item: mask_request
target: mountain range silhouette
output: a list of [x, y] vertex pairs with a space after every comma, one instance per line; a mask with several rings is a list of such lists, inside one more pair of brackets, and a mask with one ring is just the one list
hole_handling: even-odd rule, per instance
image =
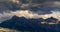
[[[14, 16], [11, 19], [5, 21], [0, 24], [0, 27], [9, 28], [10, 29], [22, 30], [23, 31], [24, 30], [32, 31], [35, 32], [37, 30], [38, 32], [55, 32], [55, 31], [59, 31], [58, 29], [59, 29], [58, 27], [60, 27], [59, 24], [57, 24], [57, 28], [56, 27], [54, 28], [54, 26], [56, 26], [56, 24], [49, 25], [49, 24], [41, 24], [41, 22], [44, 22], [45, 21], [45, 22], [51, 21], [52, 22], [54, 20], [55, 21], [59, 19], [53, 18], [52, 16], [51, 18], [47, 18], [47, 19], [39, 18], [39, 19], [28, 19], [24, 17], [17, 17], [17, 16]], [[51, 26], [51, 27], [50, 26]], [[49, 27], [50, 27], [50, 28]], [[55, 28], [56, 28], [56, 29]], [[58, 28], [58, 29], [57, 29]]]

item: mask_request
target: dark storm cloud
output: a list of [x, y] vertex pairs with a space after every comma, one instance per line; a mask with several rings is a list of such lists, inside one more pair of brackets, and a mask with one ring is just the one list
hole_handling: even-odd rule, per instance
[[37, 3], [42, 3], [46, 1], [47, 0], [18, 0], [21, 1], [23, 3], [30, 3], [28, 2]]
[[5, 11], [9, 10], [7, 11], [11, 10], [13, 10], [11, 11], [17, 10], [21, 8], [16, 4], [11, 2], [0, 2], [0, 11], [3, 12], [1, 11]]
[[[56, 9], [56, 6], [58, 8], [59, 6], [57, 4], [55, 4], [55, 2], [60, 0], [32, 0], [32, 1], [31, 0], [16, 0], [19, 1], [19, 3], [13, 2], [13, 1], [12, 2], [11, 1], [7, 1], [7, 0], [5, 1], [5, 2], [4, 1], [3, 2], [0, 0], [0, 12], [3, 12], [6, 11], [9, 12], [9, 11], [17, 11], [17, 10], [29, 10], [30, 11], [30, 10], [36, 13], [39, 13], [39, 14], [48, 14], [51, 13], [51, 10]], [[7, 1], [7, 2], [6, 1]], [[55, 6], [54, 6], [55, 5]], [[57, 6], [58, 6], [58, 7]], [[60, 8], [59, 9], [60, 9]]]
[[[54, 1], [50, 1], [50, 0], [49, 1], [46, 0], [45, 2], [44, 0], [35, 0], [35, 3], [34, 0], [32, 2], [27, 3], [27, 0], [25, 1], [25, 0], [19, 1], [19, 0], [16, 1], [13, 1], [11, 0], [11, 1], [2, 1], [0, 0], [0, 17], [3, 17], [3, 18], [0, 18], [0, 19], [4, 19], [5, 17], [10, 17], [11, 18], [13, 15], [17, 15], [17, 16], [24, 16], [25, 17], [31, 18], [34, 17], [34, 18], [39, 18], [40, 16], [44, 18], [48, 18], [48, 17], [51, 17], [51, 15], [54, 17], [54, 16], [58, 15], [56, 13], [55, 14], [53, 12], [50, 11], [53, 10], [60, 8], [60, 7], [59, 7], [60, 5], [59, 4], [60, 2], [54, 0]], [[38, 14], [42, 14], [42, 16]], [[60, 16], [60, 14], [58, 14]], [[56, 8], [56, 7], [58, 7]], [[9, 12], [11, 12], [9, 13]], [[34, 14], [34, 13], [36, 13]], [[50, 13], [52, 13], [50, 14]], [[58, 18], [56, 17], [56, 18]], [[23, 1], [23, 2], [22, 2]], [[36, 2], [37, 1], [37, 2]], [[39, 1], [39, 2], [38, 2]], [[26, 3], [25, 2], [26, 2]], [[26, 10], [27, 10], [27, 11]], [[3, 12], [3, 13], [2, 12]], [[8, 13], [7, 12], [8, 12]], [[2, 14], [1, 14], [2, 13]], [[45, 14], [45, 15], [44, 14]], [[59, 17], [58, 17], [59, 18]]]

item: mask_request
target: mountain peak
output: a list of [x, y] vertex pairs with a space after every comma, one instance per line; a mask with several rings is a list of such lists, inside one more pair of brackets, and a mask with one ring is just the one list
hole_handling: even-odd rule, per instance
[[59, 20], [53, 17], [51, 17], [44, 20], [48, 22], [56, 21]]
[[27, 18], [23, 17], [19, 17], [15, 15], [16, 16], [14, 16], [11, 18], [15, 20], [22, 19], [20, 20], [25, 19]]

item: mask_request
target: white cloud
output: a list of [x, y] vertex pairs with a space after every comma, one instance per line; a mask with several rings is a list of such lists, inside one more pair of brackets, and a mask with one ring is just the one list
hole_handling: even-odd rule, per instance
[[52, 17], [56, 18], [60, 20], [60, 12], [54, 11], [53, 10], [51, 14], [40, 15], [36, 13], [32, 12], [28, 10], [19, 10], [21, 11], [18, 10], [14, 12], [12, 11], [9, 12], [11, 13], [3, 12], [3, 14], [0, 14], [0, 21], [6, 20], [11, 18], [11, 17], [15, 15], [19, 17], [31, 18], [35, 18], [33, 19], [38, 18], [42, 18], [46, 19], [47, 18]]

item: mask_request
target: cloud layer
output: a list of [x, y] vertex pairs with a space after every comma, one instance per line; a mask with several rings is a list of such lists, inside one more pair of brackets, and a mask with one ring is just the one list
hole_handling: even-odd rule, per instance
[[[45, 1], [45, 0], [34, 0], [31, 2], [29, 0], [28, 2], [30, 2], [30, 3], [24, 3], [27, 2], [27, 0], [26, 1], [25, 0], [22, 0], [20, 1], [20, 0], [0, 0], [0, 21], [2, 21], [2, 20], [7, 20], [7, 19], [10, 19], [13, 16], [15, 15], [19, 17], [25, 17], [25, 18], [44, 18], [45, 20], [46, 18], [53, 17], [60, 19], [60, 12], [56, 12], [56, 11], [60, 11], [60, 1], [57, 0], [55, 1], [55, 0], [52, 1], [52, 0], [48, 0], [48, 1], [47, 0]], [[57, 10], [56, 9], [57, 9]], [[52, 10], [53, 10], [53, 11]], [[52, 11], [52, 12], [51, 12]]]
[[19, 11], [19, 10], [14, 12], [12, 11], [8, 12], [10, 13], [6, 12], [3, 12], [3, 14], [0, 13], [0, 21], [9, 19], [13, 17], [15, 15], [19, 17], [24, 17], [29, 19], [30, 18], [36, 19], [37, 18], [41, 18], [46, 19], [52, 17], [56, 18], [60, 20], [60, 12], [56, 11], [51, 11], [52, 13], [51, 14], [47, 14], [43, 15], [42, 13], [42, 15], [37, 13], [32, 12], [28, 10], [21, 10]]
[[[0, 13], [6, 11], [11, 11], [24, 10], [29, 10], [35, 12], [36, 10], [36, 13], [48, 14], [51, 13], [51, 10], [56, 9], [57, 9], [59, 8], [60, 10], [59, 6], [60, 8], [59, 2], [60, 4], [60, 1], [56, 0], [58, 1], [52, 0], [54, 1], [50, 0], [46, 1], [48, 0], [43, 1], [45, 0], [34, 0], [30, 3], [22, 3], [28, 0], [1, 0], [0, 1]], [[42, 3], [37, 3], [37, 2], [41, 2]], [[29, 2], [30, 1], [28, 1], [28, 2]], [[34, 3], [33, 4], [33, 2], [34, 2]]]

